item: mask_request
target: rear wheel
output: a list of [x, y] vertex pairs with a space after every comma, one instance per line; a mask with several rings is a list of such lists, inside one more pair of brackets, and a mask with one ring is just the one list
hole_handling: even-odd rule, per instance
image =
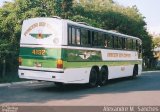
[[108, 69], [106, 67], [102, 67], [100, 71], [99, 78], [99, 85], [101, 86], [105, 85], [108, 79]]
[[92, 68], [90, 73], [89, 84], [88, 83], [89, 87], [96, 87], [97, 86], [98, 78], [98, 70], [97, 72], [96, 68]]

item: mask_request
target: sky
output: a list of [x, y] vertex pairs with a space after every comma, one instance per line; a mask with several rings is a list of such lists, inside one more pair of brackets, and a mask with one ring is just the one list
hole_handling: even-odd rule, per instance
[[[120, 3], [118, 4], [128, 7], [126, 6], [131, 6], [136, 5], [139, 10], [139, 11], [145, 18], [145, 20], [147, 24], [147, 28], [150, 33], [160, 34], [160, 13], [159, 15], [160, 7], [160, 0], [113, 0], [118, 3]], [[0, 6], [2, 6], [3, 2], [6, 1], [13, 1], [11, 0], [0, 0]]]
[[0, 6], [2, 6], [4, 1], [14, 1], [12, 0], [0, 0]]

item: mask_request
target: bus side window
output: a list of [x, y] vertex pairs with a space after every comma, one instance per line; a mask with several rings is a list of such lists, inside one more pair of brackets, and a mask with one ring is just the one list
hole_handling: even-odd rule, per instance
[[107, 34], [104, 34], [104, 42], [103, 40], [104, 46], [105, 48], [109, 47], [108, 42], [109, 41], [107, 37]]
[[80, 36], [81, 45], [84, 46], [91, 46], [91, 31], [87, 29], [83, 28], [81, 28], [80, 31], [81, 31]]
[[110, 48], [114, 48], [114, 36], [113, 35], [109, 35], [110, 38], [109, 45]]
[[104, 41], [104, 33], [102, 32], [98, 32], [98, 47], [103, 48], [104, 47], [104, 43], [103, 45]]
[[80, 45], [80, 29], [76, 28], [73, 26], [69, 26], [68, 29], [68, 44], [71, 45]]
[[128, 50], [128, 40], [129, 39], [125, 38], [125, 49]]
[[88, 44], [90, 47], [91, 43], [91, 33], [92, 33], [89, 29], [88, 32]]
[[92, 32], [92, 45], [94, 46], [98, 46], [98, 32]]
[[76, 43], [76, 31], [74, 27], [72, 27], [72, 45], [75, 45]]
[[117, 49], [118, 47], [118, 37], [114, 35], [114, 48]]
[[72, 42], [72, 27], [70, 25], [68, 28], [68, 44], [71, 44]]
[[84, 46], [82, 45], [87, 46], [88, 44], [88, 33], [86, 29], [82, 28], [81, 31], [81, 45]]
[[141, 41], [138, 41], [138, 50], [139, 48], [138, 53], [139, 54], [138, 57], [141, 58], [142, 58], [142, 45]]
[[143, 43], [139, 42], [139, 53], [142, 53], [142, 44]]
[[76, 29], [76, 44], [79, 45], [80, 45], [80, 29]]
[[136, 41], [137, 40], [133, 39], [133, 50], [136, 50]]
[[112, 48], [112, 44], [113, 46], [112, 41], [112, 36], [108, 34], [104, 34], [104, 41], [103, 41], [104, 43], [104, 47], [107, 48]]
[[128, 49], [131, 50], [133, 49], [133, 43], [132, 39], [128, 39]]
[[136, 51], [139, 51], [139, 47], [138, 40], [136, 40]]
[[116, 37], [118, 38], [118, 49], [122, 49], [122, 39], [124, 38], [120, 37]]
[[122, 49], [126, 49], [126, 39], [124, 38], [122, 38]]
[[108, 35], [109, 40], [108, 43], [109, 48], [114, 48], [114, 37], [112, 35]]

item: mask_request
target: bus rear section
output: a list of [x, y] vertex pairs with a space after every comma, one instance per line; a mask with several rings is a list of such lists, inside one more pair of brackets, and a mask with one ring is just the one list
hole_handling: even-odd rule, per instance
[[29, 19], [24, 21], [23, 23], [21, 37], [20, 44], [19, 63], [19, 76], [20, 78], [29, 79], [41, 80], [48, 81], [61, 82], [65, 82], [63, 78], [62, 79], [64, 72], [63, 66], [63, 62], [61, 58], [61, 54], [62, 34], [62, 22], [64, 22], [60, 19], [50, 18], [36, 18], [32, 19]]

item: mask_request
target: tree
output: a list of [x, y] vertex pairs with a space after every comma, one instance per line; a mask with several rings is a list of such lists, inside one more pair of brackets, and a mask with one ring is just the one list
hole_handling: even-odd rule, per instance
[[55, 8], [54, 6], [55, 10], [55, 14], [62, 17], [63, 18], [69, 18], [70, 14], [71, 16], [72, 10], [73, 0], [55, 0]]
[[153, 39], [153, 48], [155, 48], [160, 47], [160, 36], [156, 36], [154, 37], [153, 37], [152, 41]]

